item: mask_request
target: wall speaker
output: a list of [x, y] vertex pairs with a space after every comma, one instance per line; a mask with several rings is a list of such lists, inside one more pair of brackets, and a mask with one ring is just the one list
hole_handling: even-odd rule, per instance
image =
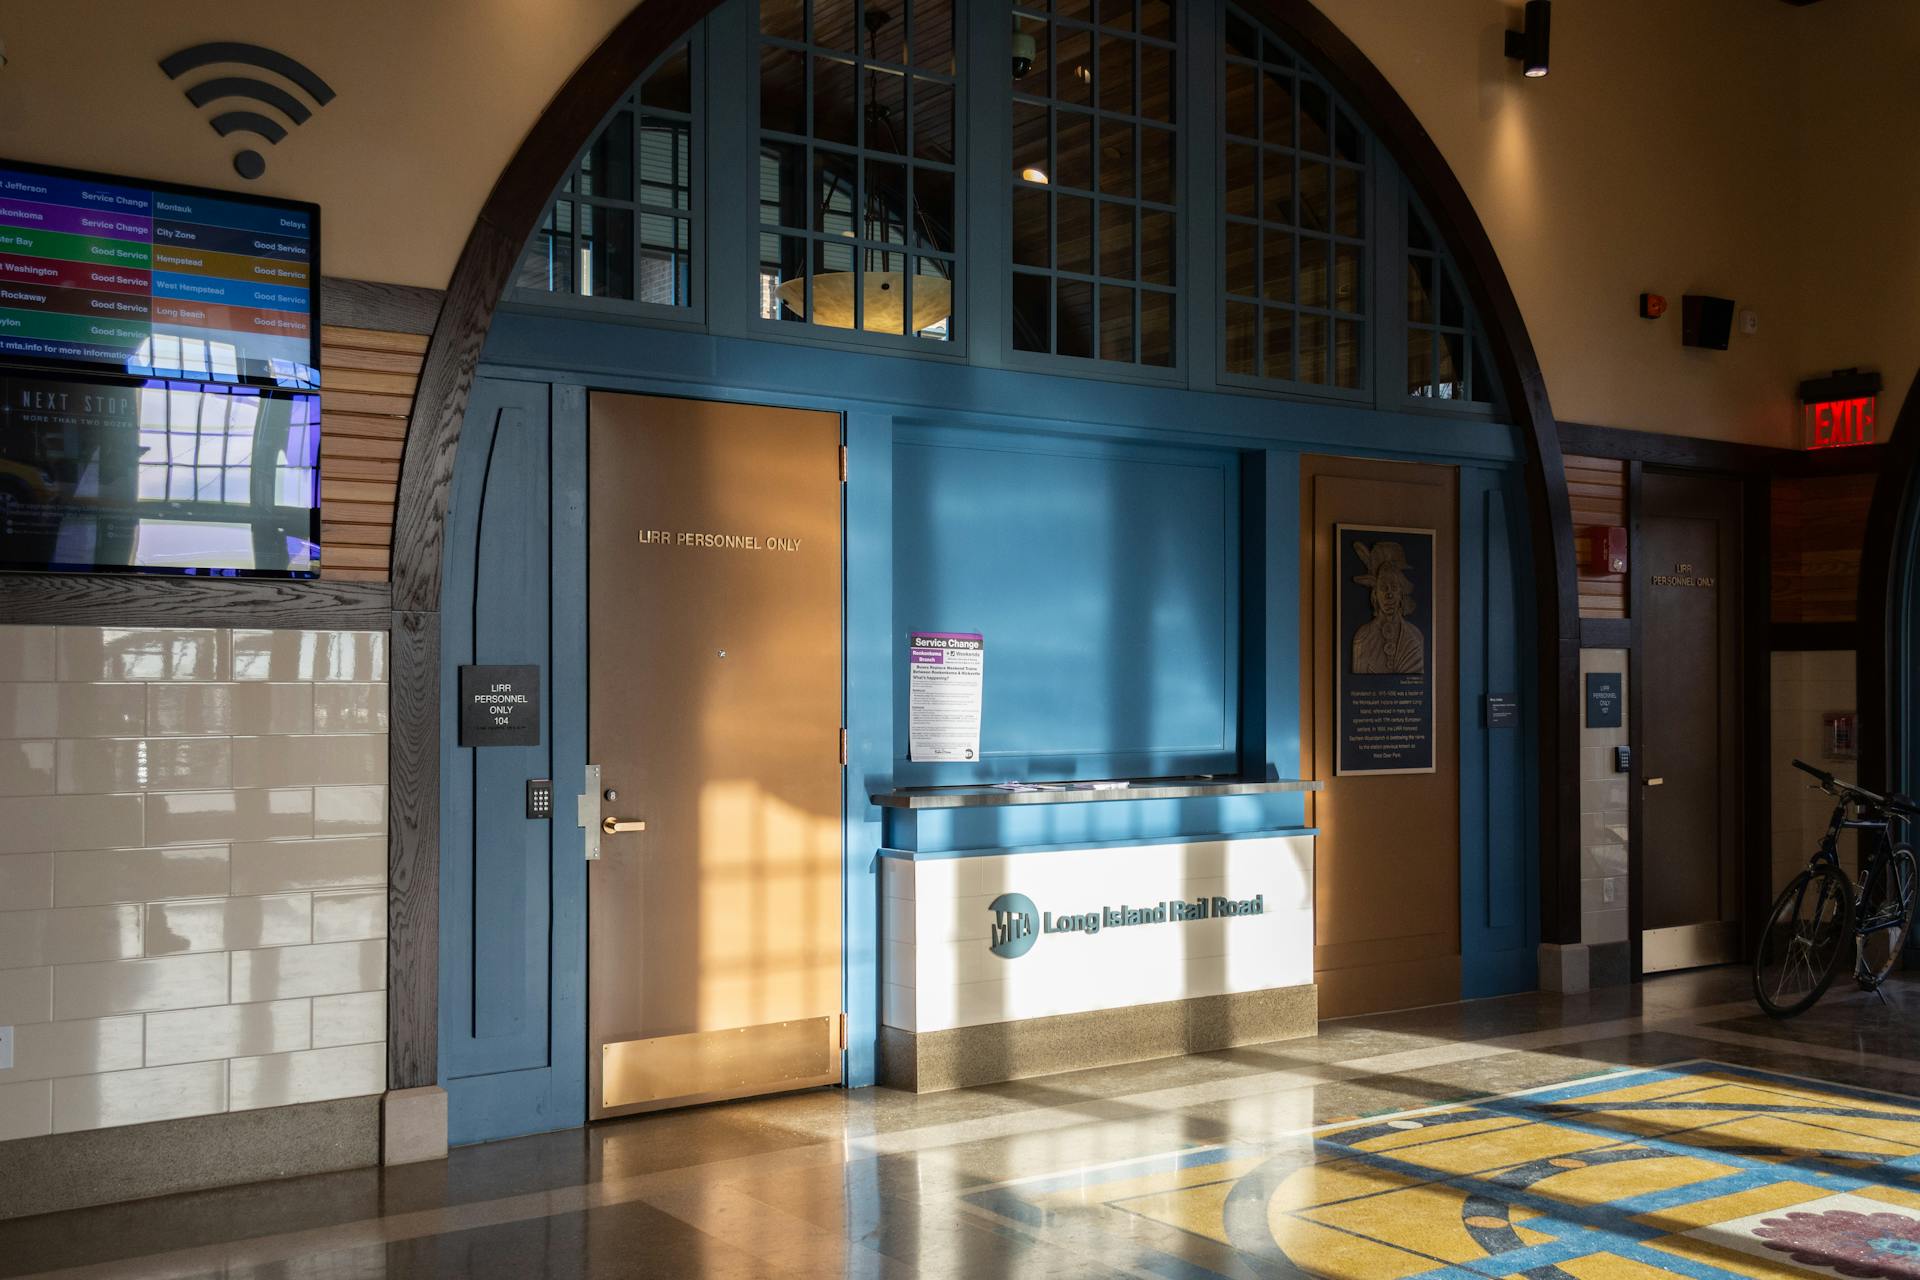
[[1729, 342], [1735, 305], [1733, 300], [1706, 295], [1685, 294], [1682, 300], [1682, 342], [1684, 346], [1726, 351]]

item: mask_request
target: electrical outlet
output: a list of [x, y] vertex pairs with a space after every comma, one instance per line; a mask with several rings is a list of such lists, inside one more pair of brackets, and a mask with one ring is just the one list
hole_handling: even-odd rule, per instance
[[1616, 900], [1616, 880], [1612, 878], [1603, 878], [1603, 901], [1610, 904]]
[[1759, 318], [1756, 311], [1749, 309], [1743, 309], [1740, 314], [1740, 326], [1742, 334], [1751, 336], [1757, 334], [1759, 329]]
[[12, 1070], [14, 1054], [13, 1049], [14, 1029], [10, 1026], [0, 1026], [0, 1071]]

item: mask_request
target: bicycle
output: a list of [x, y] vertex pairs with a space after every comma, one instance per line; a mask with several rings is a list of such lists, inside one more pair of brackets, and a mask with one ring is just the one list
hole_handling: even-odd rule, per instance
[[[1856, 983], [1886, 999], [1880, 985], [1897, 964], [1913, 924], [1916, 888], [1920, 883], [1920, 864], [1911, 845], [1895, 840], [1894, 825], [1920, 815], [1920, 807], [1902, 795], [1881, 796], [1795, 758], [1793, 766], [1815, 778], [1820, 789], [1838, 799], [1829, 826], [1807, 867], [1779, 894], [1760, 936], [1753, 967], [1754, 993], [1759, 1004], [1769, 1015], [1781, 1018], [1798, 1015], [1819, 1000], [1837, 976], [1846, 941], [1853, 939]], [[1838, 836], [1843, 829], [1878, 833], [1855, 886], [1842, 869], [1837, 849]]]

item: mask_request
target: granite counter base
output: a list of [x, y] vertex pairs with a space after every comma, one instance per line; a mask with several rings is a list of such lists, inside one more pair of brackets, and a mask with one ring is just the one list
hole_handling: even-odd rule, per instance
[[916, 1033], [887, 1026], [881, 1027], [879, 1082], [889, 1088], [925, 1093], [1310, 1036], [1318, 1030], [1318, 987], [1303, 985]]

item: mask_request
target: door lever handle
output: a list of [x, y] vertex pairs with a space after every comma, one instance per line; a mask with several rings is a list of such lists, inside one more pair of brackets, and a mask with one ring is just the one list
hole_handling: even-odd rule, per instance
[[1664, 776], [1660, 777], [1649, 777], [1645, 779], [1643, 785], [1649, 787], [1654, 787], [1663, 786], [1665, 782]]
[[602, 831], [608, 835], [631, 832], [644, 832], [647, 828], [646, 822], [642, 820], [622, 820], [611, 817], [606, 817], [601, 824]]

